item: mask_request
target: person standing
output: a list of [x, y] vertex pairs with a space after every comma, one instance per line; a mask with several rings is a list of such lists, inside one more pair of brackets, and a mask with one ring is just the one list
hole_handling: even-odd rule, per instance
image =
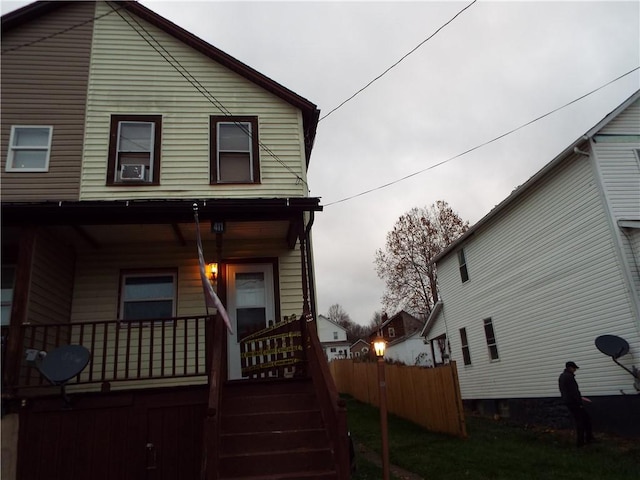
[[576, 443], [578, 447], [588, 444], [593, 442], [593, 436], [590, 416], [584, 407], [584, 403], [591, 403], [591, 400], [582, 396], [575, 378], [575, 371], [579, 368], [574, 362], [570, 361], [565, 364], [565, 369], [559, 377], [559, 387], [563, 403], [565, 404], [574, 419], [576, 434]]

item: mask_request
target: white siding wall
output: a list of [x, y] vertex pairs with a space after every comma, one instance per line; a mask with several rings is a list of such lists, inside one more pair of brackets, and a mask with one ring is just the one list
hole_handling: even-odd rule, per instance
[[[592, 144], [602, 184], [603, 189], [616, 230], [620, 230], [616, 223], [619, 219], [633, 220], [640, 220], [640, 164], [636, 152], [640, 147], [640, 99], [626, 109], [599, 132], [609, 135]], [[640, 310], [640, 257], [633, 247], [631, 232], [618, 231], [619, 241], [626, 263], [626, 267], [634, 289], [634, 294]], [[637, 323], [640, 329], [640, 317]]]
[[[590, 395], [618, 394], [620, 390], [632, 391], [632, 377], [595, 349], [594, 339], [601, 334], [621, 335], [631, 344], [631, 353], [621, 361], [629, 366], [640, 361], [640, 340], [630, 305], [630, 300], [591, 165], [586, 157], [573, 157], [495, 218], [473, 235], [464, 246], [470, 280], [462, 285], [455, 252], [438, 264], [439, 283], [453, 359], [457, 361], [463, 398], [506, 398], [558, 396], [557, 378], [568, 359], [581, 365], [580, 383], [583, 393]], [[492, 318], [500, 359], [490, 361], [483, 328], [483, 318]], [[463, 327], [467, 329], [472, 365], [464, 367], [458, 330]], [[428, 337], [435, 337], [445, 322], [439, 322]]]
[[[318, 335], [320, 342], [347, 341], [347, 335], [345, 329], [333, 323], [328, 320], [323, 316], [319, 315], [317, 321], [317, 327]], [[334, 332], [337, 332], [337, 338], [334, 338]]]
[[[87, 107], [87, 121], [82, 175], [81, 200], [190, 197], [275, 197], [302, 196], [306, 194], [305, 184], [296, 184], [296, 174], [306, 180], [306, 165], [303, 146], [301, 114], [297, 109], [140, 19], [135, 19], [233, 115], [257, 115], [259, 119], [259, 140], [278, 156], [279, 160], [260, 149], [261, 185], [209, 186], [209, 116], [224, 114], [221, 109], [211, 103], [189, 83], [114, 12], [95, 22]], [[106, 186], [107, 164], [110, 118], [111, 114], [162, 114], [162, 154], [159, 186]], [[105, 13], [111, 8], [101, 2], [97, 6], [96, 17]], [[127, 11], [121, 10], [122, 15], [128, 16]], [[279, 163], [284, 162], [291, 171]]]
[[424, 343], [423, 338], [416, 334], [397, 344], [388, 347], [385, 352], [385, 358], [402, 362], [410, 366], [415, 365], [419, 355], [426, 354], [420, 360], [420, 366], [433, 366], [433, 362], [429, 346]]

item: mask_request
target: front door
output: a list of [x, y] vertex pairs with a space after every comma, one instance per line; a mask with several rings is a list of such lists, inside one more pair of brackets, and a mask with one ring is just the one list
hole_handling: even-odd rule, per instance
[[275, 320], [273, 269], [273, 264], [230, 264], [227, 271], [228, 299], [228, 312], [233, 328], [234, 334], [228, 334], [228, 357], [229, 379], [242, 379], [240, 356], [240, 341], [246, 336], [263, 329]]

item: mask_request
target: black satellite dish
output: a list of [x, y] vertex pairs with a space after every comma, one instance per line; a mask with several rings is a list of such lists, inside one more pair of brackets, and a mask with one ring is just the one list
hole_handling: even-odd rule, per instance
[[610, 356], [617, 359], [625, 355], [629, 352], [629, 345], [627, 341], [620, 337], [613, 335], [603, 335], [596, 338], [595, 344], [599, 351], [606, 355]]
[[65, 345], [57, 348], [48, 354], [36, 365], [41, 374], [52, 384], [61, 387], [61, 392], [67, 408], [70, 403], [65, 391], [65, 386], [67, 382], [78, 375], [86, 367], [89, 362], [91, 355], [88, 349], [80, 345]]
[[640, 391], [640, 372], [634, 365], [630, 371], [630, 369], [619, 363], [617, 359], [625, 355], [629, 352], [629, 343], [624, 339], [614, 335], [603, 335], [595, 338], [595, 344], [599, 351], [606, 355], [610, 356], [614, 362], [633, 376], [635, 380], [634, 383], [636, 390]]

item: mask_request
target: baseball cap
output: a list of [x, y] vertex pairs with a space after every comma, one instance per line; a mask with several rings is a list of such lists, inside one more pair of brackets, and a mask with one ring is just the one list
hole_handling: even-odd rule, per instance
[[574, 361], [570, 361], [565, 364], [566, 369], [567, 368], [571, 367], [574, 368], [579, 369], [579, 368]]

